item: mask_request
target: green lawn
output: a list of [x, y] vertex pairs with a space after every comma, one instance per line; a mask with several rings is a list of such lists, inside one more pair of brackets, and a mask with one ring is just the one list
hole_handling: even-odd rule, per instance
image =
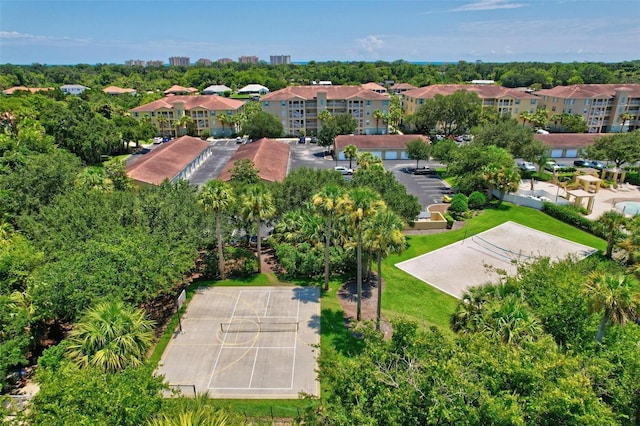
[[[504, 204], [500, 209], [491, 208], [466, 222], [462, 229], [427, 235], [413, 235], [407, 237], [408, 247], [404, 253], [388, 257], [383, 264], [383, 276], [386, 282], [386, 289], [383, 295], [383, 314], [387, 319], [404, 318], [412, 320], [425, 327], [436, 326], [446, 333], [450, 333], [449, 318], [456, 306], [457, 299], [438, 290], [413, 277], [394, 266], [397, 263], [437, 249], [458, 241], [469, 235], [480, 233], [508, 221], [514, 222], [604, 251], [606, 245], [605, 241], [565, 224], [534, 209]], [[343, 356], [351, 356], [360, 350], [362, 342], [356, 339], [345, 329], [343, 313], [335, 292], [347, 277], [334, 277], [330, 283], [330, 290], [321, 294], [321, 350], [334, 349]], [[270, 418], [272, 411], [274, 417], [294, 417], [298, 412], [314, 402], [307, 400], [215, 400], [216, 406], [224, 406], [251, 418]], [[282, 285], [323, 286], [323, 279], [297, 279], [285, 282], [279, 280], [272, 274], [259, 274], [247, 278], [218, 281], [201, 281], [194, 284], [187, 293], [189, 301], [197, 288], [203, 286], [259, 286]], [[177, 318], [174, 318], [150, 359], [156, 364], [171, 337], [172, 331], [177, 325]], [[323, 396], [330, 391], [330, 383], [321, 383]]]

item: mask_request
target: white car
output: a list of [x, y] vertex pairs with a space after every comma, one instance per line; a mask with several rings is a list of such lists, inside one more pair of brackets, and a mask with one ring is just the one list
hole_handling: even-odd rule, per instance
[[353, 169], [347, 167], [341, 166], [337, 166], [333, 168], [335, 169], [334, 170], [339, 172], [343, 174], [344, 175], [352, 175], [353, 173]]
[[533, 163], [525, 161], [519, 161], [518, 163], [518, 167], [523, 171], [535, 172], [537, 169]]

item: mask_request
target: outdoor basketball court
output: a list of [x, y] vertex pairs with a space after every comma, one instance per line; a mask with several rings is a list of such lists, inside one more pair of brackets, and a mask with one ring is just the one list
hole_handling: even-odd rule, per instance
[[516, 274], [518, 265], [534, 261], [538, 258], [548, 257], [554, 260], [560, 260], [572, 255], [579, 259], [586, 257], [596, 252], [596, 249], [558, 237], [512, 222], [508, 222], [476, 235], [468, 235], [465, 239], [434, 251], [397, 264], [397, 267], [415, 277], [457, 298], [461, 298], [467, 288], [497, 281], [500, 277], [499, 271], [503, 271], [512, 276]]
[[207, 393], [214, 398], [245, 398], [288, 399], [298, 398], [300, 392], [319, 396], [319, 384], [316, 379], [317, 359], [317, 348], [312, 346], [320, 343], [320, 289], [299, 287], [215, 287], [197, 290], [181, 320], [182, 333], [177, 331], [163, 354], [157, 373], [165, 376], [165, 381], [185, 394]]

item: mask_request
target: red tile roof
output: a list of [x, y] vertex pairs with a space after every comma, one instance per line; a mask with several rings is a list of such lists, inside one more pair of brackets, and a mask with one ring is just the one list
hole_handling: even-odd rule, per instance
[[299, 98], [305, 100], [310, 100], [317, 98], [318, 92], [325, 92], [327, 100], [338, 100], [356, 98], [371, 100], [389, 100], [389, 95], [374, 92], [361, 86], [326, 86], [314, 85], [312, 86], [293, 86], [284, 88], [270, 93], [262, 97], [260, 101], [275, 101], [286, 100], [294, 98]]
[[220, 179], [226, 181], [230, 180], [231, 176], [231, 169], [236, 161], [246, 159], [252, 160], [262, 180], [273, 182], [282, 182], [285, 178], [287, 174], [290, 150], [290, 144], [267, 138], [263, 138], [255, 142], [242, 145], [236, 152], [223, 168], [218, 177]]
[[512, 89], [494, 85], [481, 85], [459, 84], [439, 84], [437, 85], [426, 86], [402, 92], [404, 96], [423, 99], [432, 98], [437, 94], [445, 96], [450, 95], [459, 90], [464, 90], [477, 93], [481, 99], [495, 99], [507, 97], [523, 99], [532, 99], [537, 98], [531, 94]]
[[174, 109], [173, 103], [183, 102], [185, 110], [190, 110], [198, 108], [209, 110], [236, 110], [244, 105], [243, 101], [217, 96], [206, 96], [208, 95], [196, 96], [183, 95], [177, 96], [166, 97], [144, 105], [131, 109], [132, 112], [148, 112], [155, 111], [159, 109]]
[[416, 87], [408, 83], [397, 83], [399, 84], [394, 84], [391, 89], [394, 90], [405, 90], [403, 91], [415, 89]]
[[367, 82], [369, 83], [362, 84], [361, 86], [366, 89], [378, 92], [387, 92], [386, 88], [376, 83], [372, 82]]
[[549, 134], [535, 134], [534, 137], [553, 149], [570, 148], [583, 148], [594, 144], [596, 138], [604, 136], [603, 134], [589, 133], [553, 133]]
[[193, 88], [187, 88], [182, 86], [176, 85], [174, 85], [165, 91], [164, 92], [165, 95], [172, 94], [197, 93], [197, 89]]
[[103, 92], [107, 94], [120, 94], [135, 93], [136, 91], [135, 89], [127, 88], [122, 88], [115, 86], [110, 86], [103, 89]]
[[557, 86], [551, 89], [543, 89], [534, 93], [538, 96], [549, 96], [561, 98], [587, 99], [600, 98], [614, 98], [616, 90], [625, 89], [629, 91], [629, 96], [636, 98], [640, 98], [640, 84], [579, 84], [567, 86]]
[[135, 162], [127, 166], [129, 177], [137, 181], [152, 184], [159, 185], [166, 179], [172, 180], [177, 176], [199, 155], [210, 147], [207, 142], [200, 139], [188, 136], [183, 136], [179, 138], [164, 144], [154, 149]]
[[340, 151], [344, 149], [347, 145], [354, 145], [360, 150], [389, 149], [404, 149], [407, 143], [414, 139], [419, 138], [430, 144], [430, 139], [423, 135], [411, 134], [413, 135], [341, 135], [337, 136], [335, 141], [337, 150]]

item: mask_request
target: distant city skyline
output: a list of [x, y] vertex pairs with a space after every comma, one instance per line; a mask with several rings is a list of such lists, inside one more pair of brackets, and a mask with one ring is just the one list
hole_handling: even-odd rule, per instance
[[290, 56], [291, 63], [335, 61], [366, 61], [449, 62], [468, 61], [501, 62], [524, 61], [557, 62], [618, 62], [640, 58], [640, 3], [636, 0], [451, 0], [369, 0], [296, 0], [179, 1], [171, 0], [96, 1], [92, 0], [5, 0], [0, 3], [0, 63], [31, 64], [124, 63], [128, 60], [160, 60], [167, 64], [170, 57], [188, 57], [194, 62], [202, 57], [214, 62], [221, 58], [257, 57], [266, 62], [274, 55]]

